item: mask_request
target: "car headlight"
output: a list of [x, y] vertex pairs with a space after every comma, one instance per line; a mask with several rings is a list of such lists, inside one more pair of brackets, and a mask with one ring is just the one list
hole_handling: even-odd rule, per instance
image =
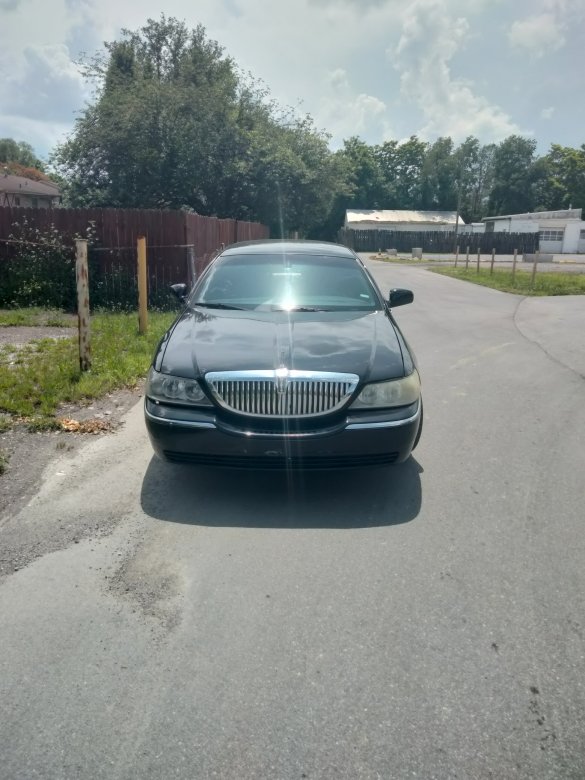
[[369, 384], [364, 387], [356, 400], [352, 405], [352, 408], [365, 409], [383, 408], [405, 406], [416, 402], [420, 396], [420, 379], [416, 369], [409, 376], [394, 380]]
[[204, 393], [198, 381], [184, 378], [172, 375], [163, 374], [151, 368], [147, 378], [146, 389], [146, 395], [156, 401], [183, 403], [191, 404], [199, 406], [211, 406], [211, 403]]

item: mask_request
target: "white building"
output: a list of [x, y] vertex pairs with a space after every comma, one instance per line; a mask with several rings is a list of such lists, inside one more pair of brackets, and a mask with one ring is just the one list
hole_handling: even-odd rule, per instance
[[365, 230], [419, 231], [435, 231], [454, 232], [458, 222], [459, 230], [465, 224], [455, 211], [378, 210], [358, 210], [352, 209], [346, 211], [344, 229]]
[[483, 220], [485, 224], [485, 232], [539, 233], [539, 250], [544, 253], [585, 253], [585, 223], [582, 219], [582, 209], [569, 209], [567, 210], [537, 212], [493, 217], [488, 217]]
[[485, 232], [485, 224], [482, 222], [474, 222], [472, 223], [464, 224], [463, 226], [459, 225], [459, 231], [462, 235], [469, 234], [474, 234], [481, 233], [481, 234]]

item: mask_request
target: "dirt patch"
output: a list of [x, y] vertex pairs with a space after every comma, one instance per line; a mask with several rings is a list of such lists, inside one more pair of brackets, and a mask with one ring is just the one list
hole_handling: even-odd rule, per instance
[[[81, 522], [68, 522], [59, 517], [49, 518], [39, 525], [38, 520], [28, 524], [25, 514], [13, 522], [20, 510], [24, 508], [39, 490], [45, 472], [55, 460], [64, 456], [75, 459], [83, 445], [95, 438], [95, 434], [63, 431], [31, 432], [20, 424], [0, 434], [0, 448], [10, 456], [5, 471], [0, 477], [0, 580], [23, 568], [47, 552], [63, 549], [86, 538], [98, 538], [109, 535], [118, 518], [101, 517], [92, 512]], [[122, 417], [141, 397], [143, 390], [139, 387], [132, 390], [122, 389], [84, 406], [69, 405], [65, 409], [69, 420], [108, 419], [108, 430], [116, 430], [122, 423]], [[97, 433], [102, 436], [112, 435], [108, 433]]]
[[[59, 408], [55, 416], [61, 420], [61, 429], [41, 432], [30, 432], [25, 422], [14, 424], [7, 430], [2, 430], [3, 417], [0, 412], [0, 452], [2, 456], [2, 467], [0, 475], [0, 526], [21, 509], [36, 492], [45, 469], [53, 458], [69, 453], [72, 458], [90, 435], [106, 435], [116, 430], [121, 423], [121, 418], [139, 399], [143, 391], [142, 385], [132, 389], [122, 389], [108, 394], [102, 398], [84, 403], [64, 404]], [[0, 345], [7, 344], [15, 347], [15, 354], [20, 348], [36, 340], [69, 338], [77, 336], [77, 328], [51, 326], [41, 321], [37, 326], [0, 326]], [[73, 325], [78, 318], [74, 315], [59, 315], [67, 325]]]
[[8, 344], [16, 346], [22, 346], [32, 341], [47, 339], [58, 339], [75, 337], [77, 334], [77, 329], [72, 327], [59, 327], [17, 326], [12, 327], [0, 327], [0, 344]]
[[82, 405], [68, 404], [61, 406], [56, 416], [67, 420], [70, 430], [35, 432], [28, 431], [25, 424], [18, 424], [0, 434], [0, 448], [8, 458], [4, 473], [0, 476], [0, 527], [20, 510], [37, 491], [44, 470], [54, 458], [67, 454], [73, 458], [80, 447], [93, 435], [106, 435], [120, 426], [122, 417], [140, 398], [143, 393], [143, 385], [131, 389], [122, 389], [108, 394], [102, 398]]

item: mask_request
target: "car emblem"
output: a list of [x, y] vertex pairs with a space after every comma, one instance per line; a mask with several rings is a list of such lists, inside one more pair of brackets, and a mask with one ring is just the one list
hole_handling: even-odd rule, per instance
[[275, 370], [275, 381], [277, 393], [280, 395], [284, 395], [286, 392], [288, 384], [289, 371], [286, 367], [282, 367]]

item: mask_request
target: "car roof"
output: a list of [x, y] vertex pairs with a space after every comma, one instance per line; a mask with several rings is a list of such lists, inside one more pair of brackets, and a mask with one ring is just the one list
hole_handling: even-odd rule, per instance
[[348, 257], [355, 257], [354, 253], [348, 247], [329, 242], [301, 240], [286, 240], [275, 239], [271, 240], [261, 240], [240, 242], [226, 247], [220, 254], [224, 256], [243, 254], [272, 254], [276, 252], [287, 254], [302, 254]]

